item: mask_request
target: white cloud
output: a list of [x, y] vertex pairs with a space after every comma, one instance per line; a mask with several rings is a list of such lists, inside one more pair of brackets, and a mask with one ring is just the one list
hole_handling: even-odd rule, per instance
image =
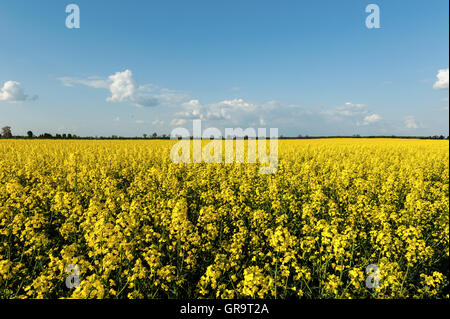
[[160, 120], [155, 120], [151, 123], [154, 125], [164, 125], [164, 121]]
[[157, 106], [161, 104], [169, 104], [179, 102], [184, 96], [168, 89], [162, 89], [152, 84], [138, 85], [134, 78], [131, 70], [127, 69], [127, 70], [110, 75], [106, 80], [98, 77], [90, 77], [86, 79], [82, 79], [69, 77], [63, 77], [59, 78], [63, 85], [68, 87], [72, 87], [78, 84], [99, 89], [109, 89], [111, 96], [107, 97], [106, 101], [111, 102], [128, 102], [139, 107], [150, 107]]
[[371, 111], [369, 107], [365, 104], [346, 102], [345, 104], [337, 106], [333, 108], [319, 112], [320, 115], [325, 116], [324, 120], [329, 121], [344, 123], [347, 125], [366, 126], [376, 123], [382, 120], [381, 116]]
[[191, 108], [193, 109], [201, 107], [201, 105], [199, 101], [199, 100], [194, 99], [192, 100], [191, 100], [187, 102], [183, 103], [183, 107], [184, 106], [187, 108]]
[[146, 122], [143, 120], [136, 120], [135, 122], [138, 124], [143, 124]]
[[351, 102], [346, 102], [345, 105], [348, 106], [358, 108], [363, 108], [367, 106], [364, 104], [355, 104]]
[[181, 104], [184, 110], [180, 112], [175, 113], [175, 120], [180, 119], [188, 120], [199, 119], [215, 120], [216, 121], [224, 120], [231, 121], [229, 120], [237, 121], [241, 120], [244, 114], [256, 116], [259, 116], [253, 113], [257, 108], [255, 104], [243, 100], [244, 99], [240, 99], [225, 100], [215, 103], [203, 105], [196, 99]]
[[419, 124], [418, 124], [413, 116], [406, 116], [404, 123], [406, 128], [413, 129], [415, 129], [419, 128]]
[[186, 122], [186, 120], [184, 119], [173, 119], [170, 124], [173, 126], [180, 126], [185, 124]]
[[345, 117], [349, 117], [357, 115], [363, 115], [368, 113], [368, 109], [366, 105], [364, 104], [356, 104], [349, 102], [347, 102], [343, 105], [341, 105], [334, 108], [330, 110], [324, 111], [323, 110], [322, 114], [330, 116]]
[[222, 107], [224, 107], [246, 111], [251, 111], [255, 109], [256, 105], [253, 104], [245, 101], [241, 98], [230, 100], [225, 100], [218, 103], [217, 106]]
[[136, 90], [136, 84], [133, 78], [131, 70], [126, 70], [122, 72], [117, 72], [113, 75], [108, 78], [110, 83], [109, 88], [112, 95], [111, 97], [107, 98], [107, 101], [114, 102], [122, 102], [128, 99], [132, 99], [135, 94]]
[[63, 77], [59, 78], [59, 79], [65, 87], [73, 87], [77, 84], [80, 84], [94, 88], [102, 88], [107, 89], [109, 88], [109, 84], [108, 80], [106, 80], [96, 77], [90, 77], [87, 79], [81, 79], [69, 77]]
[[[191, 99], [179, 105], [179, 109], [173, 112], [173, 119], [171, 124], [177, 126], [183, 126], [195, 119], [202, 119], [206, 126], [213, 126], [218, 128], [235, 127], [278, 127], [282, 133], [294, 136], [301, 135], [351, 135], [363, 128], [366, 134], [386, 134], [390, 123], [384, 121], [384, 116], [365, 104], [349, 102], [343, 103], [335, 107], [325, 108], [320, 105], [313, 106], [309, 108], [277, 101], [255, 102], [237, 98], [235, 99], [227, 99], [217, 102], [201, 104], [201, 100]], [[416, 122], [418, 129], [424, 126]]]
[[229, 109], [225, 107], [218, 107], [210, 106], [210, 107], [207, 111], [207, 119], [212, 120], [231, 120], [232, 116], [230, 113], [230, 109]]
[[139, 107], [144, 106], [150, 107], [153, 106], [157, 106], [159, 103], [158, 99], [150, 94], [140, 92], [143, 91], [147, 91], [149, 87], [143, 86], [139, 87], [134, 79], [131, 71], [128, 69], [122, 72], [117, 72], [113, 75], [109, 76], [109, 89], [111, 93], [111, 97], [106, 98], [108, 102], [121, 102], [128, 101]]
[[3, 86], [0, 90], [0, 101], [5, 101], [14, 103], [15, 102], [19, 102], [29, 100], [35, 100], [38, 98], [36, 94], [32, 97], [27, 96], [29, 95], [24, 94], [24, 91], [20, 83], [15, 81], [6, 81]]
[[241, 98], [229, 100], [224, 100], [217, 103], [210, 104], [206, 106], [206, 118], [213, 120], [229, 120], [233, 118], [237, 119], [245, 113], [251, 113], [257, 109], [256, 105], [252, 103], [245, 101]]
[[189, 101], [181, 104], [184, 109], [184, 111], [178, 112], [174, 116], [178, 118], [189, 119], [203, 119], [204, 117], [202, 113], [203, 109], [203, 107], [198, 100], [191, 100]]
[[449, 89], [449, 68], [445, 69], [441, 69], [438, 71], [437, 78], [438, 80], [434, 83], [433, 88], [438, 90], [443, 89]]
[[372, 124], [377, 122], [381, 120], [382, 119], [380, 115], [376, 114], [373, 114], [365, 116], [362, 123], [358, 123], [357, 125], [361, 125], [363, 126]]
[[116, 121], [118, 121], [116, 122], [120, 121], [120, 117], [117, 117], [113, 120]]

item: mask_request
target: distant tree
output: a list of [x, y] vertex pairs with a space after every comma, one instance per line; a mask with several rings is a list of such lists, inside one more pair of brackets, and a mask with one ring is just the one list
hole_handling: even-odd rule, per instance
[[68, 139], [71, 139], [72, 138], [72, 134], [69, 133], [67, 136]]
[[10, 126], [6, 126], [2, 128], [2, 137], [4, 137], [8, 138], [12, 137], [11, 128]]
[[32, 138], [33, 136], [33, 132], [32, 131], [28, 131], [27, 134], [28, 138]]
[[62, 136], [63, 139], [66, 139], [67, 137], [66, 133], [63, 133]]
[[152, 138], [157, 138], [158, 136], [158, 135], [155, 131], [152, 135]]
[[166, 138], [167, 136], [168, 135], [164, 134], [163, 133], [162, 138]]
[[49, 133], [44, 133], [42, 136], [42, 137], [47, 138], [53, 138], [53, 136]]
[[147, 134], [143, 134], [144, 139], [148, 138], [147, 137]]
[[63, 137], [59, 134], [57, 134], [56, 133], [55, 138], [61, 139]]

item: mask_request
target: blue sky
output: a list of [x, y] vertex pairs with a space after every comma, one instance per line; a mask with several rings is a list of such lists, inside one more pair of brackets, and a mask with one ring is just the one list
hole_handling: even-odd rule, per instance
[[[0, 126], [11, 125], [14, 134], [24, 134], [30, 129], [36, 134], [47, 132], [99, 136], [138, 136], [155, 132], [168, 134], [176, 125], [192, 129], [192, 119], [203, 119], [203, 127], [277, 127], [282, 135], [422, 135], [449, 134], [448, 109], [449, 14], [448, 1], [364, 1], [354, 0], [332, 1], [256, 1], [252, 0], [204, 1], [59, 1], [1, 0], [0, 5]], [[67, 14], [64, 9], [72, 2], [80, 6], [80, 29], [68, 29], [65, 24]], [[380, 29], [367, 29], [365, 6], [375, 2], [380, 8]]]

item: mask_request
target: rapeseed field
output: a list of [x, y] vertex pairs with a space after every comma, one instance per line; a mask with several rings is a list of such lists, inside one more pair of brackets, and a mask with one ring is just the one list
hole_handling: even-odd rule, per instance
[[[259, 163], [173, 163], [170, 159], [170, 150], [175, 141], [161, 140], [0, 140], [0, 298], [384, 298], [449, 298], [449, 141], [401, 139], [317, 139], [313, 140], [279, 140], [279, 160], [276, 174], [259, 174]], [[79, 285], [67, 288], [68, 265], [75, 265], [79, 271]]]

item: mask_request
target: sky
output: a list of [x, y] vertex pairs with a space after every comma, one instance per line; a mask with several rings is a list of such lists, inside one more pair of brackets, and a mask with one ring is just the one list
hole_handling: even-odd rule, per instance
[[[140, 136], [153, 133], [168, 134], [176, 127], [185, 127], [192, 132], [193, 119], [202, 119], [202, 128], [215, 127], [224, 132], [224, 128], [278, 128], [279, 134], [285, 136], [382, 135], [428, 136], [449, 134], [448, 106], [449, 28], [449, 4], [447, 0], [419, 1], [394, 0], [384, 1], [336, 0], [302, 1], [207, 0], [121, 1], [1, 0], [0, 5], [0, 127], [11, 126], [13, 135], [25, 135], [29, 129], [36, 135], [47, 132], [53, 134], [71, 133], [80, 136]], [[80, 28], [67, 28], [66, 5], [76, 4], [80, 11]], [[366, 7], [373, 3], [379, 6], [379, 28], [368, 28]]]

